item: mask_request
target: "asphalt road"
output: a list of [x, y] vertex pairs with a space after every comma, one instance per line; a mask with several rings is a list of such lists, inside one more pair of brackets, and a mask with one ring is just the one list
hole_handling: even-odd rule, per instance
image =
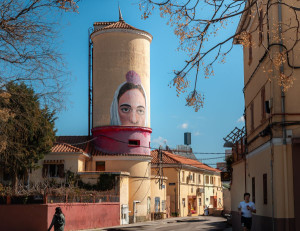
[[173, 218], [156, 221], [146, 222], [133, 224], [107, 228], [94, 230], [93, 231], [120, 231], [143, 230], [158, 230], [163, 231], [184, 230], [193, 230], [191, 231], [200, 230], [220, 231], [222, 230], [227, 231], [231, 230], [226, 223], [226, 219], [220, 217], [204, 216], [200, 216], [198, 217], [193, 217]]

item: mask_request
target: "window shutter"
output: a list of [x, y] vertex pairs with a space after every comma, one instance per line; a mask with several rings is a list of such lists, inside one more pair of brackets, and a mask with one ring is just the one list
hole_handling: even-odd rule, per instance
[[263, 11], [261, 8], [259, 16], [259, 47], [262, 43], [263, 39]]
[[251, 65], [253, 57], [252, 59], [252, 36], [250, 33], [249, 38], [249, 52], [248, 65]]
[[262, 119], [263, 121], [266, 117], [265, 102], [265, 88], [264, 86], [261, 90], [261, 113]]

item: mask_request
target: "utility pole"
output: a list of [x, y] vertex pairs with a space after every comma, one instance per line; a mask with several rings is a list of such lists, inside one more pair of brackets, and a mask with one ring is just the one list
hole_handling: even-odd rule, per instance
[[163, 176], [162, 161], [162, 154], [161, 145], [159, 148], [159, 154], [158, 152], [159, 156], [159, 168], [160, 182], [160, 189], [162, 189], [163, 181]]

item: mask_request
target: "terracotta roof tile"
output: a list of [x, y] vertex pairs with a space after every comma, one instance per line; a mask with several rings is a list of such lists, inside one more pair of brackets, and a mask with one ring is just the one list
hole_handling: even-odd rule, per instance
[[103, 28], [102, 29], [102, 30], [107, 29], [127, 29], [140, 30], [128, 24], [123, 21], [119, 21], [114, 23], [113, 23]]
[[[165, 164], [175, 164], [173, 163], [180, 164], [188, 165], [202, 169], [217, 172], [221, 172], [220, 170], [213, 168], [196, 160], [187, 158], [182, 156], [171, 153], [167, 151], [162, 151], [163, 156], [162, 158], [162, 162]], [[159, 157], [158, 150], [153, 150], [155, 151], [151, 151], [152, 160], [151, 163], [154, 164], [158, 164], [159, 162]]]
[[93, 142], [87, 142], [93, 138], [86, 136], [58, 136], [56, 140], [56, 142], [52, 148], [51, 152], [72, 153], [76, 153], [80, 152], [89, 154], [93, 156], [105, 156], [109, 155], [120, 156], [147, 156], [149, 155], [141, 154], [119, 153], [115, 153], [111, 154], [112, 153], [106, 153], [96, 149], [96, 148]]
[[143, 30], [138, 29], [126, 23], [125, 21], [121, 20], [122, 21], [112, 22], [98, 22], [94, 23], [94, 26], [104, 26], [100, 28], [95, 30], [94, 32], [99, 31], [101, 31], [111, 29], [123, 29], [134, 30], [146, 33], [149, 34], [152, 38], [152, 35], [147, 32]]
[[92, 25], [97, 26], [104, 26], [109, 25], [114, 23], [116, 22], [96, 22]]
[[87, 136], [58, 136], [56, 139], [56, 144], [67, 144], [72, 146], [76, 148], [78, 148], [84, 150], [87, 148], [87, 142], [90, 138]]

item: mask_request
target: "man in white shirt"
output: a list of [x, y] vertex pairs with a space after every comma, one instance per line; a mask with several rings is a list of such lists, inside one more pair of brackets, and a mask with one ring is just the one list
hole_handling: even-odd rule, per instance
[[250, 193], [245, 193], [244, 196], [244, 201], [240, 202], [239, 206], [238, 207], [239, 214], [241, 215], [241, 223], [244, 231], [249, 231], [251, 230], [252, 222], [252, 213], [256, 213], [255, 203], [249, 201], [250, 197]]

